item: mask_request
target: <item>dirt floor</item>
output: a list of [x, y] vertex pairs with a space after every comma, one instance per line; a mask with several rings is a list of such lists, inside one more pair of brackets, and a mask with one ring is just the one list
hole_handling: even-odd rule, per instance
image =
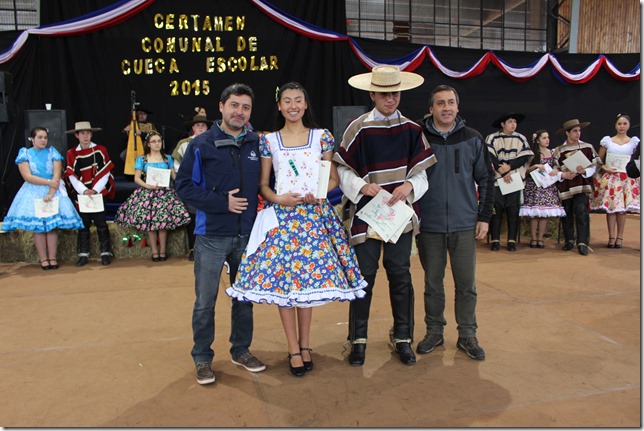
[[[388, 331], [392, 321], [384, 271], [378, 276], [372, 308], [366, 365], [358, 369], [346, 363], [347, 303], [335, 303], [314, 309], [312, 344], [315, 370], [300, 379], [290, 376], [286, 358], [286, 342], [275, 306], [255, 305], [255, 334], [251, 350], [269, 366], [265, 372], [253, 374], [229, 362], [230, 300], [221, 289], [216, 309], [217, 337], [214, 344], [216, 383], [208, 386], [196, 384], [190, 351], [192, 346], [191, 313], [194, 299], [192, 263], [181, 257], [171, 257], [166, 263], [154, 263], [148, 259], [117, 259], [106, 268], [94, 259], [87, 267], [76, 268], [73, 261], [63, 261], [59, 270], [44, 272], [34, 264], [16, 263], [0, 264], [0, 425], [7, 427], [578, 427], [641, 427], [641, 356], [640, 217], [628, 216], [623, 249], [607, 249], [605, 215], [591, 215], [592, 254], [584, 258], [575, 251], [563, 252], [554, 239], [547, 240], [545, 249], [530, 249], [524, 236], [517, 252], [491, 252], [485, 242], [478, 244], [478, 338], [488, 357], [480, 363], [457, 351], [451, 274], [445, 283], [448, 296], [446, 344], [427, 355], [419, 355], [416, 366], [403, 366], [388, 348]], [[415, 342], [424, 337], [423, 272], [417, 257], [411, 258], [416, 297]]]

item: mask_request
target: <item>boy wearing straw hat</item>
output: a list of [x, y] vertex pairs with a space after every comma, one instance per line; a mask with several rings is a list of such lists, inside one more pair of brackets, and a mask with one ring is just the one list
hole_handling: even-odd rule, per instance
[[341, 189], [344, 194], [343, 203], [349, 206], [350, 216], [350, 244], [354, 246], [362, 274], [368, 284], [366, 296], [351, 302], [349, 314], [349, 340], [352, 345], [348, 360], [352, 366], [364, 365], [371, 298], [382, 249], [383, 262], [389, 283], [390, 298], [394, 323], [390, 336], [393, 347], [403, 364], [412, 365], [417, 361], [411, 346], [413, 339], [413, 311], [414, 297], [410, 269], [411, 241], [418, 232], [419, 218], [416, 211], [405, 227], [403, 233], [395, 243], [383, 241], [375, 231], [356, 215], [382, 188], [392, 194], [389, 206], [401, 201], [410, 206], [427, 191], [427, 178], [425, 169], [437, 162], [419, 126], [401, 114], [397, 109], [400, 102], [401, 92], [420, 86], [425, 80], [417, 74], [405, 72], [394, 66], [376, 66], [371, 72], [354, 76], [348, 82], [352, 87], [369, 92], [375, 108], [352, 122], [344, 134], [341, 145], [333, 160], [337, 162]]
[[[558, 187], [560, 199], [567, 215], [561, 219], [566, 243], [563, 247], [564, 251], [572, 250], [575, 246], [575, 227], [576, 229], [576, 241], [579, 254], [586, 256], [589, 252], [589, 198], [593, 192], [593, 182], [592, 178], [596, 170], [597, 164], [601, 162], [593, 146], [580, 140], [581, 129], [588, 126], [591, 122], [581, 122], [576, 118], [563, 123], [562, 128], [558, 130], [557, 134], [565, 134], [567, 138], [563, 144], [555, 148], [553, 156], [556, 167], [560, 170]], [[568, 169], [564, 164], [564, 160], [579, 151], [591, 162], [588, 166], [576, 166], [575, 171]]]
[[[67, 134], [73, 134], [80, 142], [77, 146], [68, 150], [66, 157], [67, 166], [64, 174], [70, 193], [78, 209], [78, 195], [95, 195], [100, 194], [113, 200], [115, 194], [114, 179], [111, 172], [114, 166], [105, 147], [92, 142], [93, 132], [101, 131], [101, 128], [93, 128], [88, 120], [74, 123], [76, 128], [66, 131]], [[78, 231], [77, 246], [79, 258], [75, 266], [85, 266], [88, 262], [90, 248], [89, 243], [91, 221], [96, 225], [102, 264], [107, 265], [111, 264], [112, 249], [109, 231], [105, 217], [105, 211], [86, 213], [78, 211], [84, 223], [84, 229]]]

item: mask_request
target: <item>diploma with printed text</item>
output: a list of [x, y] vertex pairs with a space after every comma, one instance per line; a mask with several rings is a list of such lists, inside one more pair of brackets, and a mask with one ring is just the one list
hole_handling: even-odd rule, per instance
[[530, 174], [534, 181], [536, 185], [542, 188], [546, 188], [558, 181], [556, 175], [552, 176], [549, 174], [553, 170], [549, 164], [544, 164], [545, 173], [539, 169], [535, 169], [530, 172]]
[[155, 186], [160, 187], [169, 187], [170, 183], [171, 173], [171, 169], [152, 167], [148, 166], [146, 176], [146, 184]]
[[606, 155], [606, 160], [605, 164], [609, 167], [614, 169], [618, 172], [625, 173], [626, 171], [626, 165], [629, 163], [631, 156], [627, 155], [620, 154], [616, 154], [608, 152]]
[[359, 211], [356, 214], [372, 228], [382, 238], [384, 242], [396, 242], [402, 233], [405, 227], [413, 215], [413, 209], [400, 201], [396, 202], [392, 207], [387, 204], [392, 195], [384, 189], [379, 191], [377, 195]]
[[97, 194], [90, 195], [78, 195], [79, 211], [83, 213], [95, 213], [104, 211], [104, 205], [103, 198], [102, 194]]
[[46, 218], [54, 215], [58, 213], [59, 205], [59, 197], [53, 197], [50, 202], [46, 202], [42, 199], [34, 199], [35, 214], [34, 215], [39, 218]]

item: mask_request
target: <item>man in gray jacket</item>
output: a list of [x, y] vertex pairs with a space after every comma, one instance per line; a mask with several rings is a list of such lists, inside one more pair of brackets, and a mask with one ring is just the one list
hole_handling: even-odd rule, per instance
[[473, 129], [465, 126], [465, 121], [457, 115], [459, 100], [457, 90], [445, 85], [440, 85], [431, 92], [429, 103], [430, 114], [419, 122], [437, 160], [436, 164], [427, 169], [429, 189], [419, 201], [421, 216], [420, 234], [416, 237], [419, 255], [425, 274], [425, 288], [424, 299], [427, 334], [417, 347], [417, 353], [426, 354], [444, 343], [443, 333], [446, 322], [444, 315], [445, 303], [444, 280], [448, 252], [455, 284], [455, 311], [458, 334], [457, 348], [476, 360], [485, 360], [485, 352], [479, 345], [476, 337], [477, 325], [475, 311], [477, 299], [475, 280], [476, 256], [476, 240], [486, 238], [492, 213], [494, 198], [494, 172], [486, 145], [480, 133]]

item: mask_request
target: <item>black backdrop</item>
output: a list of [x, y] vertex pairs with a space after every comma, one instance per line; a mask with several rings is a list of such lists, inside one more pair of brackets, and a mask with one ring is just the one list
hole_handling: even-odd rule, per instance
[[[223, 88], [233, 82], [246, 82], [255, 90], [256, 100], [251, 121], [257, 130], [270, 130], [273, 124], [275, 87], [292, 80], [299, 81], [308, 89], [316, 115], [322, 126], [333, 131], [333, 106], [370, 105], [368, 93], [352, 89], [345, 83], [350, 76], [367, 71], [346, 42], [323, 42], [305, 37], [275, 22], [248, 1], [157, 0], [153, 5], [118, 25], [84, 35], [61, 37], [30, 36], [19, 54], [0, 68], [13, 76], [12, 122], [0, 125], [0, 179], [0, 217], [4, 215], [22, 181], [14, 161], [19, 149], [25, 142], [25, 110], [44, 109], [45, 102], [66, 111], [67, 128], [72, 129], [75, 121], [87, 120], [104, 131], [95, 134], [94, 141], [107, 146], [119, 174], [124, 166], [118, 155], [125, 146], [125, 136], [120, 131], [130, 119], [130, 91], [135, 89], [139, 103], [154, 112], [149, 119], [165, 132], [167, 153], [184, 136], [183, 117], [191, 117], [195, 105], [205, 106], [211, 119], [219, 118], [218, 99]], [[548, 64], [536, 77], [522, 83], [513, 81], [491, 64], [477, 78], [452, 79], [445, 76], [427, 60], [415, 71], [426, 78], [422, 87], [403, 93], [400, 109], [407, 117], [418, 118], [426, 114], [429, 91], [438, 84], [449, 84], [458, 89], [461, 99], [460, 110], [467, 123], [485, 134], [491, 132], [490, 123], [504, 111], [524, 112], [527, 117], [517, 130], [527, 135], [539, 128], [549, 129], [552, 138], [563, 122], [574, 117], [592, 124], [582, 132], [582, 139], [597, 145], [602, 136], [614, 133], [613, 118], [618, 112], [628, 112], [632, 118], [632, 134], [640, 135], [640, 81], [623, 82], [615, 79], [603, 69], [584, 85], [567, 84], [557, 76]], [[344, 1], [320, 0], [313, 2], [293, 2], [289, 0], [270, 0], [271, 4], [314, 25], [342, 34], [346, 33]], [[245, 29], [230, 31], [179, 30], [176, 20], [174, 30], [155, 27], [155, 14], [244, 17]], [[166, 41], [168, 37], [194, 37], [220, 37], [223, 50], [215, 53], [197, 52], [143, 52], [141, 41], [144, 37]], [[41, 25], [53, 24], [92, 12], [114, 3], [108, 0], [49, 0], [41, 3]], [[207, 72], [205, 60], [208, 56], [246, 58], [277, 57], [277, 70]], [[373, 59], [399, 59], [419, 47], [405, 43], [354, 38]], [[471, 67], [486, 51], [432, 47], [440, 62], [452, 70], [462, 71]], [[164, 61], [165, 72], [149, 74], [123, 74], [122, 60], [147, 59]], [[585, 69], [598, 55], [556, 54], [565, 70], [576, 72]], [[171, 94], [172, 83], [209, 80], [210, 94]], [[542, 54], [507, 52], [495, 52], [510, 65], [525, 66], [540, 58]], [[608, 55], [619, 71], [629, 71], [639, 64], [640, 55]], [[257, 38], [257, 51], [236, 50], [236, 37]], [[20, 32], [0, 32], [0, 49], [7, 49]], [[177, 73], [170, 73], [167, 68], [172, 58], [176, 59]], [[551, 145], [556, 145], [563, 140], [555, 136]], [[67, 146], [73, 145], [75, 140], [71, 135]]]

